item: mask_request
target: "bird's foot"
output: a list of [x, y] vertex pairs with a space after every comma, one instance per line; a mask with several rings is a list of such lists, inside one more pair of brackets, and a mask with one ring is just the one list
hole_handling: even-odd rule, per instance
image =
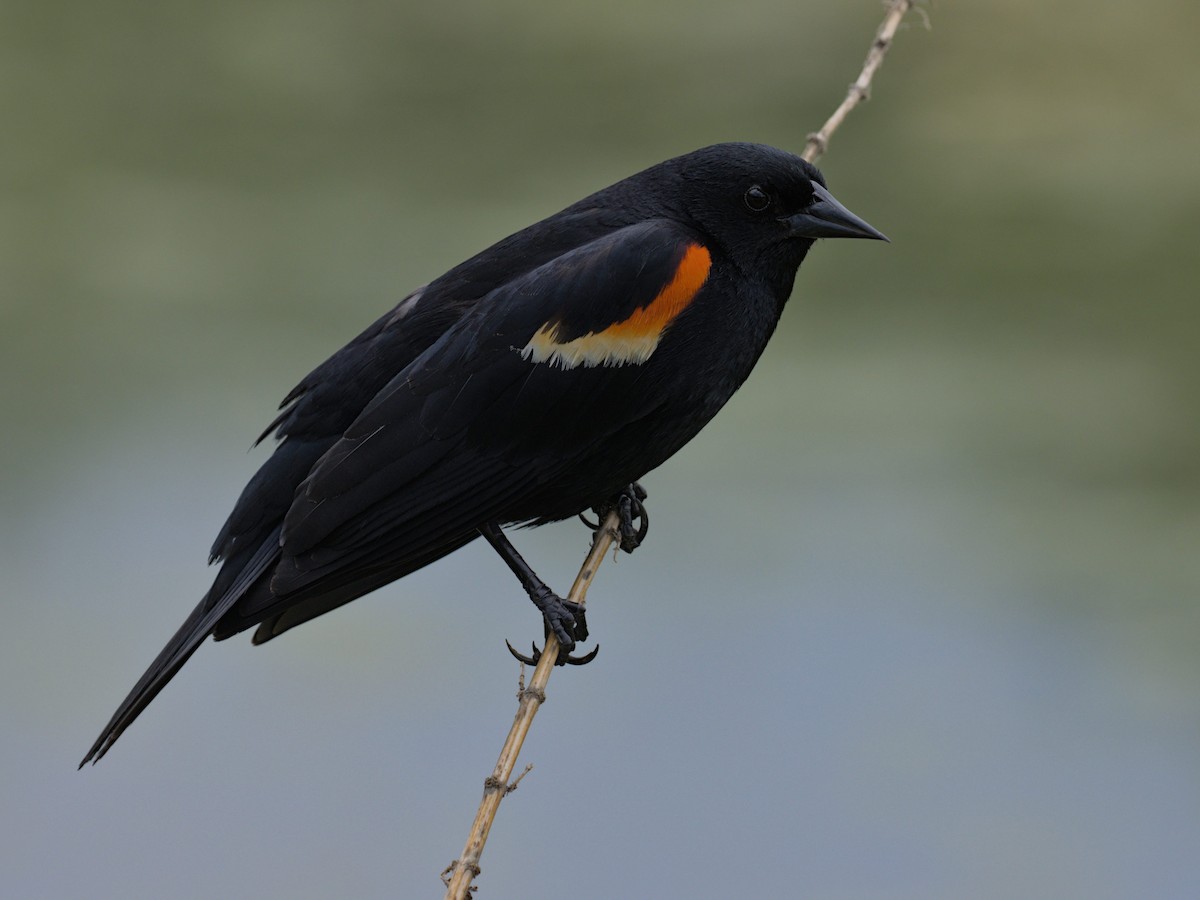
[[615, 509], [620, 516], [620, 548], [630, 554], [639, 547], [647, 535], [649, 524], [647, 511], [643, 502], [648, 496], [647, 492], [639, 483], [635, 482], [627, 486], [611, 499], [593, 508], [599, 519], [595, 524], [580, 514], [581, 521], [594, 531], [598, 529], [607, 515]]
[[[562, 653], [556, 658], [556, 665], [573, 665], [578, 666], [588, 664], [596, 658], [599, 649], [598, 645], [588, 653], [577, 657]], [[543, 652], [535, 644], [531, 644], [531, 655], [527, 656], [516, 650], [507, 640], [506, 644], [511, 655], [519, 661], [530, 666], [537, 666]]]
[[[570, 655], [576, 643], [587, 639], [588, 632], [584, 607], [580, 604], [561, 598], [547, 587], [531, 593], [531, 598], [543, 615], [545, 634], [555, 636], [560, 646], [560, 652], [555, 665], [583, 665], [593, 660], [598, 652], [598, 646], [587, 654], [576, 658]], [[534, 644], [532, 657], [523, 656], [508, 643], [508, 648], [514, 657], [528, 665], [536, 665], [542, 653]]]

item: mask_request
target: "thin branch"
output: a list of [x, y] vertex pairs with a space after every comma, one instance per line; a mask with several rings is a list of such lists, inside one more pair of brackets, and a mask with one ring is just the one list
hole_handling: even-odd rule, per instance
[[[537, 711], [546, 698], [545, 689], [560, 649], [556, 639], [551, 633], [546, 640], [546, 644], [528, 685], [524, 685], [524, 668], [521, 669], [518, 711], [492, 774], [484, 782], [484, 793], [462, 854], [441, 873], [447, 887], [446, 900], [468, 900], [474, 889], [472, 883], [480, 871], [479, 861], [501, 801], [507, 794], [512, 792], [531, 767], [527, 766], [515, 781], [510, 781], [521, 748]], [[887, 12], [872, 44], [861, 72], [843, 101], [818, 132], [809, 135], [802, 157], [814, 163], [826, 150], [830, 138], [854, 107], [869, 98], [871, 83], [893, 41], [903, 17], [915, 6], [916, 0], [887, 0]], [[568, 595], [568, 599], [581, 605], [601, 562], [615, 540], [619, 540], [619, 515], [614, 509], [596, 532], [592, 547]]]
[[[826, 151], [830, 138], [851, 111], [860, 103], [869, 99], [871, 83], [893, 41], [903, 18], [915, 5], [916, 0], [888, 0], [886, 13], [869, 50], [862, 69], [857, 79], [850, 87], [846, 97], [818, 132], [809, 134], [801, 157], [813, 164]], [[927, 16], [925, 20], [928, 28]]]
[[[518, 711], [494, 769], [484, 784], [484, 793], [462, 854], [442, 874], [447, 887], [446, 900], [462, 900], [471, 896], [472, 881], [480, 872], [479, 861], [501, 800], [514, 789], [527, 770], [513, 782], [509, 782], [521, 748], [538, 709], [546, 699], [545, 690], [560, 649], [557, 639], [552, 634], [547, 637], [545, 645], [528, 685], [520, 690]], [[615, 540], [619, 540], [619, 513], [614, 510], [608, 514], [601, 527], [596, 530], [592, 546], [566, 599], [581, 605], [585, 603], [587, 592], [603, 559]]]

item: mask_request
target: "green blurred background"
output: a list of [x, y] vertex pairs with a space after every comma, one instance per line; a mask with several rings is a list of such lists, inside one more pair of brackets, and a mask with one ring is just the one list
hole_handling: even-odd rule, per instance
[[[537, 767], [501, 811], [480, 879], [487, 897], [1200, 897], [1200, 318], [1196, 311], [1200, 226], [1199, 5], [1186, 1], [941, 3], [902, 31], [869, 103], [850, 118], [821, 164], [837, 197], [893, 238], [890, 246], [830, 241], [810, 256], [777, 336], [749, 384], [701, 438], [648, 480], [655, 526], [644, 550], [603, 571], [591, 598], [601, 657], [590, 669], [557, 673], [525, 754]], [[758, 140], [798, 151], [852, 81], [882, 11], [876, 2], [344, 3], [9, 3], [0, 6], [0, 586], [6, 623], [0, 634], [0, 893], [7, 897], [439, 897], [438, 871], [456, 855], [512, 714], [516, 673], [502, 647], [540, 633], [532, 608], [486, 548], [469, 549], [260, 650], [242, 640], [206, 646], [97, 769], [73, 768], [115, 705], [207, 586], [206, 547], [264, 451], [243, 452], [293, 383], [408, 290], [515, 229], [647, 164], [718, 140]], [[586, 547], [581, 525], [517, 535], [538, 570], [564, 587]]]

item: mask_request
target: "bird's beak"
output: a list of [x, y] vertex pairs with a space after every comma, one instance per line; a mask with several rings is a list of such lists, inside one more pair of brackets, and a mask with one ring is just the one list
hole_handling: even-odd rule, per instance
[[850, 211], [833, 197], [828, 190], [813, 182], [814, 198], [804, 212], [785, 218], [793, 236], [809, 238], [861, 238], [888, 241], [886, 236]]

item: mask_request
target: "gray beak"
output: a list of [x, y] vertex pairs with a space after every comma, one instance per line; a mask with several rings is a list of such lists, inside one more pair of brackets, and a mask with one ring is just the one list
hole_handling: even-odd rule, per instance
[[885, 235], [851, 212], [833, 197], [828, 190], [814, 182], [814, 199], [804, 212], [786, 218], [793, 236], [809, 238], [862, 238], [889, 241]]

